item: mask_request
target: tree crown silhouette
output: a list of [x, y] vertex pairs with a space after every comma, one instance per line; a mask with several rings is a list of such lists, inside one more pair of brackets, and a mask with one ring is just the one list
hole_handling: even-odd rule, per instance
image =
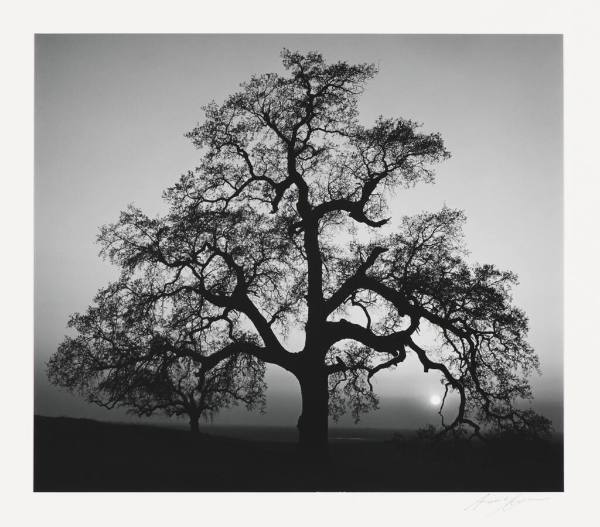
[[[90, 402], [106, 408], [125, 407], [131, 414], [149, 416], [159, 411], [169, 416], [188, 415], [192, 433], [199, 432], [199, 418], [211, 419], [221, 410], [241, 402], [250, 410], [257, 408], [264, 409], [265, 402], [264, 363], [250, 355], [234, 354], [208, 368], [199, 358], [237, 338], [236, 334], [228, 328], [214, 326], [207, 330], [205, 321], [198, 315], [194, 299], [184, 293], [167, 298], [154, 305], [148, 303], [146, 295], [150, 288], [149, 279], [114, 282], [98, 293], [94, 304], [85, 313], [72, 315], [69, 325], [77, 331], [76, 337], [66, 337], [48, 363], [48, 376], [52, 383], [83, 395]], [[169, 344], [185, 343], [194, 353], [181, 354]]]
[[[122, 269], [124, 282], [143, 280], [145, 291], [137, 298], [138, 309], [150, 309], [181, 294], [193, 299], [195, 315], [203, 320], [207, 332], [227, 325], [231, 333], [216, 350], [199, 355], [190, 344], [163, 331], [161, 343], [179, 357], [193, 357], [209, 369], [230, 357], [243, 354], [286, 369], [299, 380], [303, 409], [298, 422], [300, 445], [319, 451], [326, 449], [328, 416], [350, 408], [355, 416], [377, 405], [370, 380], [380, 371], [402, 364], [409, 352], [414, 353], [426, 371], [438, 370], [445, 388], [443, 407], [450, 392], [459, 400], [451, 422], [442, 421], [442, 431], [466, 429], [479, 436], [488, 429], [510, 428], [535, 433], [547, 429], [549, 422], [515, 403], [532, 397], [528, 377], [539, 368], [538, 358], [527, 342], [527, 317], [512, 304], [511, 289], [516, 283], [515, 275], [492, 266], [468, 264], [462, 240], [463, 211], [448, 209], [403, 218], [396, 229], [389, 226], [388, 199], [392, 193], [422, 182], [434, 182], [433, 165], [450, 157], [439, 134], [421, 132], [419, 124], [406, 119], [379, 117], [370, 128], [359, 123], [357, 104], [366, 82], [377, 73], [370, 64], [327, 63], [318, 52], [304, 54], [283, 50], [284, 75], [272, 73], [254, 76], [220, 104], [214, 102], [205, 107], [205, 120], [187, 134], [200, 152], [200, 164], [163, 193], [169, 208], [166, 214], [152, 219], [133, 206], [124, 211], [117, 222], [102, 228], [99, 238], [103, 254]], [[298, 353], [285, 348], [285, 336], [288, 331], [302, 331], [305, 343]], [[419, 341], [421, 334], [436, 335], [435, 347]]]

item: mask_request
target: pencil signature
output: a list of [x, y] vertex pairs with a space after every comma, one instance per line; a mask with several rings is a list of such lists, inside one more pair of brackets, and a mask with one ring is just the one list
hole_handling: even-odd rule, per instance
[[463, 510], [468, 511], [482, 511], [484, 510], [491, 513], [506, 512], [517, 507], [525, 503], [545, 501], [549, 499], [548, 497], [534, 497], [515, 494], [504, 496], [500, 496], [487, 493], [474, 501]]

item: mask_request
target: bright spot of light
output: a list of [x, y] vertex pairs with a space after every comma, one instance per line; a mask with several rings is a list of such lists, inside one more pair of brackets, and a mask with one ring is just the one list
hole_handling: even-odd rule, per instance
[[430, 401], [431, 405], [437, 406], [440, 405], [441, 401], [441, 397], [437, 395], [433, 395], [430, 397]]

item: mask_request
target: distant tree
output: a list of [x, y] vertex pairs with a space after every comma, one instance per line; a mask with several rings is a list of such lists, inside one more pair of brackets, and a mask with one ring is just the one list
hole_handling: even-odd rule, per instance
[[[149, 416], [159, 411], [169, 416], [188, 415], [192, 433], [199, 433], [199, 418], [211, 419], [220, 410], [242, 402], [249, 410], [264, 407], [264, 363], [250, 355], [234, 354], [219, 362], [204, 360], [205, 355], [214, 345], [219, 349], [223, 346], [224, 334], [214, 326], [207, 331], [204, 320], [188, 310], [196, 311], [196, 306], [182, 293], [153, 306], [146, 303], [148, 291], [143, 288], [144, 280], [130, 282], [120, 281], [97, 293], [95, 304], [83, 315], [75, 314], [68, 323], [79, 333], [75, 338], [67, 337], [48, 362], [48, 376], [52, 383], [83, 395], [90, 402], [106, 408], [125, 407], [132, 414]], [[184, 343], [194, 349], [194, 354], [180, 354], [170, 346], [169, 342]], [[227, 333], [227, 339], [235, 339], [235, 335]]]
[[135, 385], [120, 404], [129, 407], [131, 412], [140, 415], [150, 416], [159, 410], [169, 416], [188, 415], [191, 433], [199, 433], [199, 418], [210, 420], [221, 410], [243, 402], [248, 410], [257, 408], [263, 409], [265, 405], [263, 375], [265, 366], [249, 355], [237, 354], [226, 359], [209, 370], [205, 370], [192, 359], [179, 357], [156, 371], [145, 371], [139, 372]]
[[[356, 416], [376, 405], [371, 383], [374, 374], [401, 364], [409, 353], [414, 353], [426, 371], [439, 373], [447, 395], [453, 393], [457, 404], [452, 421], [442, 423], [443, 432], [465, 428], [477, 435], [496, 428], [511, 428], [533, 433], [547, 428], [549, 423], [516, 403], [532, 396], [527, 377], [538, 368], [538, 359], [526, 341], [527, 317], [511, 303], [510, 289], [516, 282], [515, 275], [488, 265], [468, 265], [460, 234], [465, 214], [448, 208], [403, 219], [396, 230], [388, 226], [387, 199], [392, 192], [435, 179], [431, 165], [450, 157], [439, 134], [420, 132], [417, 122], [380, 117], [368, 128], [358, 121], [357, 102], [366, 81], [377, 72], [372, 64], [326, 63], [320, 53], [301, 54], [284, 50], [282, 56], [287, 75], [272, 73], [254, 76], [221, 104], [211, 103], [205, 109], [205, 120], [187, 135], [200, 150], [201, 162], [164, 193], [169, 212], [153, 219], [132, 206], [122, 213], [117, 223], [102, 228], [99, 238], [103, 253], [129, 277], [160, 272], [166, 279], [146, 300], [152, 306], [183, 291], [196, 298], [209, 325], [232, 324], [239, 336], [206, 357], [216, 361], [241, 353], [284, 368], [298, 379], [303, 407], [298, 423], [300, 445], [316, 457], [327, 453], [328, 415], [351, 409]], [[285, 348], [283, 337], [291, 331], [303, 334], [304, 344], [298, 353]], [[186, 343], [167, 341], [183, 355], [195, 353]]]

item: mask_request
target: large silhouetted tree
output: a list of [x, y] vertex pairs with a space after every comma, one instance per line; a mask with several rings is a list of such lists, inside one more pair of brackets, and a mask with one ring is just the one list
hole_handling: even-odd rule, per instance
[[[164, 277], [159, 285], [154, 284], [140, 305], [155, 306], [183, 292], [194, 298], [208, 327], [230, 325], [234, 337], [201, 360], [214, 364], [240, 353], [284, 368], [298, 379], [303, 407], [298, 422], [300, 445], [319, 455], [327, 451], [328, 413], [349, 406], [356, 415], [374, 405], [370, 379], [379, 371], [401, 364], [409, 352], [415, 354], [426, 372], [434, 369], [457, 404], [450, 423], [442, 421], [442, 431], [465, 429], [479, 434], [502, 427], [535, 433], [549, 423], [514, 403], [532, 397], [527, 377], [538, 368], [538, 359], [526, 341], [527, 321], [525, 314], [512, 305], [510, 291], [517, 277], [490, 265], [467, 264], [461, 236], [464, 213], [449, 209], [404, 218], [397, 227], [390, 226], [386, 208], [388, 195], [421, 182], [433, 182], [432, 165], [449, 157], [439, 134], [422, 133], [415, 121], [379, 117], [371, 127], [364, 126], [358, 121], [357, 102], [366, 81], [377, 72], [371, 64], [326, 63], [319, 53], [301, 54], [285, 50], [282, 54], [286, 75], [272, 73], [254, 76], [221, 104], [211, 103], [205, 109], [205, 120], [187, 135], [200, 150], [200, 164], [164, 193], [170, 211], [155, 219], [130, 206], [115, 224], [103, 228], [99, 237], [103, 253], [123, 270], [123, 280], [159, 273]], [[194, 348], [165, 334], [160, 339], [178, 355], [194, 357]], [[285, 348], [283, 336], [289, 331], [302, 331], [305, 343], [298, 353]]]

